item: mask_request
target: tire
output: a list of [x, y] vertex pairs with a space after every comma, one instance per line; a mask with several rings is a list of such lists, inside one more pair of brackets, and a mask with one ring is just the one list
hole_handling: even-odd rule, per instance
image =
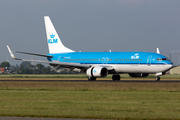
[[160, 77], [156, 77], [156, 81], [160, 81]]
[[121, 78], [120, 75], [116, 75], [117, 81], [120, 81]]
[[116, 75], [113, 75], [112, 78], [113, 81], [116, 81]]
[[112, 78], [113, 81], [119, 81], [120, 79], [120, 75], [113, 75]]

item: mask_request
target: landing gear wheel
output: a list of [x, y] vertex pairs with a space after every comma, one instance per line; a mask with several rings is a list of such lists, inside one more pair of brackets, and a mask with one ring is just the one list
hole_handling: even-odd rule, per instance
[[95, 81], [96, 79], [96, 77], [92, 77], [88, 76], [88, 80], [91, 81]]
[[156, 77], [156, 81], [160, 81], [160, 77]]
[[113, 75], [112, 78], [113, 81], [117, 80], [116, 79], [116, 75]]
[[117, 82], [118, 81], [120, 81], [120, 77], [121, 79], [120, 75], [116, 75]]
[[119, 76], [121, 75], [113, 75], [112, 78], [113, 81], [119, 81], [121, 77]]

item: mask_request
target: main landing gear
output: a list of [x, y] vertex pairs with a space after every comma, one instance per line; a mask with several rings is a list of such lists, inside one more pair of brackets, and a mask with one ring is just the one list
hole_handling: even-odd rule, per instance
[[[116, 74], [115, 73], [112, 77], [112, 80], [115, 81], [119, 81], [121, 79], [120, 75]], [[91, 81], [96, 81], [96, 77], [92, 77], [88, 76], [88, 80]]]
[[115, 74], [112, 76], [112, 80], [115, 81], [119, 81], [121, 77], [119, 76], [121, 75]]
[[96, 77], [92, 77], [88, 76], [88, 80], [91, 81], [96, 81]]

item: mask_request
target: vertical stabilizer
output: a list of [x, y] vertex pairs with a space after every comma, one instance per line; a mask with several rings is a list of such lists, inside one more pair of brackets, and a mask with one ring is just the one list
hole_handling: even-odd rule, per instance
[[74, 52], [74, 51], [64, 46], [61, 41], [51, 21], [49, 17], [50, 16], [44, 16], [45, 25], [47, 38], [48, 48], [49, 46], [49, 52], [50, 54], [59, 53]]

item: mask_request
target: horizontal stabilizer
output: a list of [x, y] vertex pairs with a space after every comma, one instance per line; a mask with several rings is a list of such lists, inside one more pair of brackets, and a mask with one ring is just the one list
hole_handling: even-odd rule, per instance
[[15, 51], [14, 52], [26, 54], [39, 56], [43, 57], [47, 57], [52, 58], [54, 56], [46, 55], [38, 54], [25, 52]]

